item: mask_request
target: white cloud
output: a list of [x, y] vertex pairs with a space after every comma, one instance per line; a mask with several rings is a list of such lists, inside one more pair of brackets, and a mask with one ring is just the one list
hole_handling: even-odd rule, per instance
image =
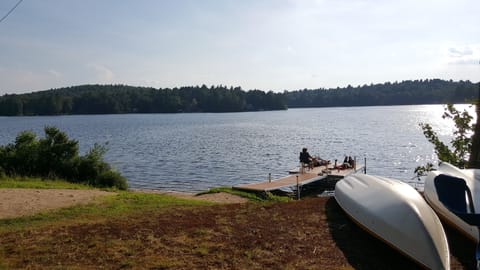
[[451, 47], [448, 50], [448, 60], [447, 60], [449, 65], [478, 65], [480, 60], [480, 44], [476, 44], [472, 45]]
[[94, 63], [92, 63], [87, 65], [88, 68], [93, 70], [95, 73], [96, 79], [97, 79], [99, 83], [110, 83], [114, 82], [114, 78], [115, 78], [113, 71], [112, 71], [107, 67], [103, 65]]
[[286, 51], [290, 54], [295, 55], [297, 52], [297, 50], [291, 46], [289, 44], [286, 49]]
[[463, 47], [465, 48], [449, 48], [449, 52], [451, 57], [460, 57], [472, 55], [473, 53], [472, 49], [468, 47]]
[[8, 93], [23, 93], [35, 91], [43, 90], [65, 86], [63, 81], [60, 80], [62, 76], [60, 73], [54, 70], [43, 71], [24, 69], [20, 69], [4, 68], [0, 67], [0, 80], [2, 84], [0, 88], [0, 95]]
[[[55, 13], [49, 4], [33, 4], [37, 9], [31, 9], [31, 16], [16, 28], [0, 38], [0, 59], [4, 70], [0, 70], [0, 90], [12, 91], [37, 90], [88, 83], [120, 83], [161, 87], [171, 87], [196, 84], [230, 84], [247, 89], [259, 88], [276, 90], [342, 86], [410, 79], [435, 78], [480, 80], [480, 64], [479, 17], [471, 10], [479, 10], [479, 0], [453, 0], [431, 1], [327, 0], [205, 1], [200, 4], [195, 1], [154, 1], [148, 4], [114, 4], [114, 0], [106, 0], [97, 5], [96, 12], [110, 14], [103, 17], [91, 17], [91, 7], [78, 3], [79, 12], [71, 13], [72, 6], [67, 4], [55, 5]], [[131, 17], [132, 12], [147, 16]], [[88, 23], [84, 22], [87, 15], [93, 20]], [[71, 14], [66, 17], [57, 14]]]
[[449, 62], [449, 64], [454, 65], [477, 65], [479, 64], [479, 60], [477, 59], [460, 59], [453, 61]]
[[47, 71], [49, 72], [48, 73], [52, 75], [56, 78], [61, 78], [62, 76], [63, 75], [59, 72], [55, 70], [51, 69]]

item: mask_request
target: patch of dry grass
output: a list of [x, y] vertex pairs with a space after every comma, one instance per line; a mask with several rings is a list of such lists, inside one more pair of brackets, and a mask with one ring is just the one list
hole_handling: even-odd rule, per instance
[[[333, 198], [312, 198], [300, 201], [273, 203], [254, 203], [223, 205], [195, 206], [175, 206], [125, 214], [107, 219], [92, 220], [88, 223], [53, 224], [42, 228], [30, 228], [0, 233], [0, 260], [5, 268], [25, 268], [76, 269], [95, 268], [120, 269], [335, 269], [339, 270], [358, 269], [418, 269], [418, 266], [383, 243], [367, 234], [348, 220]], [[474, 263], [467, 258], [452, 256], [452, 269], [463, 269]]]

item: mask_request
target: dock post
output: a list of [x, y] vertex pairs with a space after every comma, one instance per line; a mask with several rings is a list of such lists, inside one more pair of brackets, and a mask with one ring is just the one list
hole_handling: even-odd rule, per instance
[[268, 178], [270, 184], [271, 182], [271, 173], [269, 173]]
[[365, 156], [364, 161], [364, 174], [368, 173], [367, 172], [367, 160]]
[[296, 176], [297, 188], [297, 200], [300, 200], [300, 188], [298, 175]]

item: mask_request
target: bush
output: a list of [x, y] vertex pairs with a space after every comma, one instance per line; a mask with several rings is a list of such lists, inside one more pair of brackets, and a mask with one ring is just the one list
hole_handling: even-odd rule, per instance
[[111, 170], [106, 170], [96, 177], [94, 186], [103, 187], [116, 187], [121, 190], [126, 190], [127, 188], [127, 184], [126, 180], [119, 172]]
[[42, 175], [56, 175], [64, 177], [66, 176], [62, 174], [62, 170], [72, 162], [74, 158], [78, 157], [78, 141], [74, 140], [69, 140], [68, 136], [63, 132], [54, 127], [45, 127], [45, 138], [38, 140], [38, 153], [40, 158], [38, 161], [38, 172]]
[[14, 144], [9, 144], [5, 146], [0, 146], [0, 174], [4, 174], [8, 176], [21, 176], [49, 178], [54, 179], [58, 177], [74, 183], [83, 183], [99, 187], [114, 187], [123, 190], [127, 189], [127, 181], [121, 174], [115, 171], [102, 159], [107, 147], [96, 144], [89, 150], [85, 156], [79, 156], [78, 151], [78, 141], [70, 140], [66, 134], [54, 127], [45, 127], [45, 138], [37, 140], [36, 135], [29, 131], [25, 131], [18, 134]]

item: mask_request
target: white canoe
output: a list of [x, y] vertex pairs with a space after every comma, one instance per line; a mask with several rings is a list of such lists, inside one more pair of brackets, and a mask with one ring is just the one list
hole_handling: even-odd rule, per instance
[[469, 238], [478, 243], [479, 241], [479, 228], [474, 224], [480, 222], [480, 215], [476, 214], [475, 210], [480, 213], [480, 170], [468, 169], [460, 169], [448, 163], [441, 163], [438, 170], [430, 172], [425, 180], [424, 193], [425, 198], [430, 205], [444, 221], [452, 225]]
[[370, 233], [414, 260], [425, 267], [431, 269], [450, 269], [450, 260], [448, 244], [444, 230], [440, 221], [435, 213], [415, 189], [402, 181], [369, 175], [358, 174], [347, 177], [337, 182], [335, 189], [335, 199], [344, 211], [358, 224]]

